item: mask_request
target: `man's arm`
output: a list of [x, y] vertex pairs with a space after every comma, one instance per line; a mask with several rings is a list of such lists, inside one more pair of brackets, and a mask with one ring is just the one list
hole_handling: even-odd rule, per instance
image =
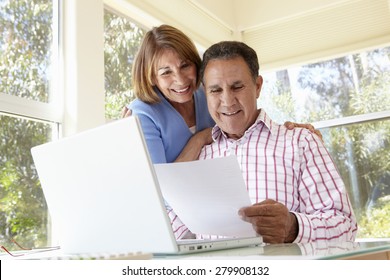
[[176, 214], [170, 206], [166, 204], [166, 209], [169, 219], [170, 217], [171, 223], [171, 224], [176, 240], [184, 239], [193, 238], [193, 235]]
[[299, 202], [294, 210], [290, 210], [281, 203], [269, 199], [264, 201], [242, 209], [238, 212], [244, 220], [250, 222], [258, 234], [262, 235], [265, 242], [270, 243], [299, 242], [310, 242], [318, 240], [347, 241], [354, 241], [357, 229], [356, 220], [343, 182], [329, 154], [320, 139], [312, 134], [302, 130], [302, 136], [300, 136], [299, 151], [299, 155], [301, 158], [298, 172], [299, 176], [297, 183], [295, 192], [300, 194], [298, 195]]
[[315, 134], [303, 132], [298, 139], [301, 159], [298, 184], [299, 202], [300, 208], [294, 213], [297, 218], [299, 230], [296, 242], [310, 242], [318, 240], [347, 241], [354, 241], [357, 231], [357, 224], [344, 183], [332, 159], [322, 141]]

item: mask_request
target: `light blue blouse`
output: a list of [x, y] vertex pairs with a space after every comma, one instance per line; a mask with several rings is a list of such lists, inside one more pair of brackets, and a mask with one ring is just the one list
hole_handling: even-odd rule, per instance
[[[164, 98], [159, 90], [155, 89], [160, 98], [161, 102], [154, 104], [149, 104], [137, 99], [130, 103], [128, 108], [132, 110], [132, 114], [138, 116], [140, 121], [149, 152], [153, 163], [165, 163], [173, 162], [178, 156], [188, 141], [193, 135], [182, 116], [178, 113], [170, 103]], [[196, 120], [196, 132], [212, 126], [215, 124], [208, 111], [205, 93], [201, 87], [194, 93]]]

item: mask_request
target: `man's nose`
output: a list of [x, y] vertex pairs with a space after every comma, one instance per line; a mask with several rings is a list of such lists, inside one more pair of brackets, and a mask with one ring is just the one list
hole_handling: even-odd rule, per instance
[[220, 97], [221, 99], [221, 103], [225, 106], [229, 106], [234, 105], [235, 101], [235, 99], [234, 94], [229, 91], [230, 90], [224, 90]]

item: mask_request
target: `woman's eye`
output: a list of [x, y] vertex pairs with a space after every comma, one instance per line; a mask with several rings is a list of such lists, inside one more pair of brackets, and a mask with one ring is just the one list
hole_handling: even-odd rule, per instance
[[165, 71], [160, 74], [162, 76], [168, 75], [172, 72], [170, 71]]

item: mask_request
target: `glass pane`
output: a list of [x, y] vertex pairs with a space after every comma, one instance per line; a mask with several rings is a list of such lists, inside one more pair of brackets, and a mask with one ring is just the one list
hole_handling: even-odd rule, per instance
[[106, 113], [106, 120], [121, 118], [121, 111], [133, 98], [131, 79], [131, 72], [133, 60], [142, 39], [144, 35], [145, 31], [125, 17], [117, 15], [105, 9], [104, 19], [105, 29], [104, 37], [105, 41], [104, 57], [105, 63], [105, 83], [106, 105], [105, 109]]
[[364, 238], [383, 237], [390, 237], [390, 137], [390, 120], [385, 120], [325, 129], [321, 129], [324, 139], [325, 144], [332, 156], [347, 186], [351, 202], [358, 220], [359, 229], [358, 233], [358, 237]]
[[356, 115], [390, 110], [390, 100], [388, 92], [390, 91], [390, 47], [346, 56], [335, 59], [264, 74], [264, 84], [258, 106], [265, 108], [275, 121], [282, 123], [287, 120], [292, 120], [298, 122], [313, 122]]
[[53, 40], [53, 9], [52, 0], [42, 0], [38, 1], [22, 0], [15, 1], [11, 0], [2, 0], [0, 3], [0, 93], [4, 93], [37, 101], [48, 102], [49, 84], [51, 77], [51, 56], [52, 52], [51, 47]]
[[38, 122], [4, 115], [0, 115], [0, 186], [0, 238], [2, 245], [13, 250], [18, 249], [9, 241], [13, 238], [19, 243], [26, 247], [36, 247], [46, 245], [48, 232], [48, 216], [46, 204], [30, 151], [31, 147], [50, 141], [53, 138], [58, 138], [57, 125], [53, 124]]

